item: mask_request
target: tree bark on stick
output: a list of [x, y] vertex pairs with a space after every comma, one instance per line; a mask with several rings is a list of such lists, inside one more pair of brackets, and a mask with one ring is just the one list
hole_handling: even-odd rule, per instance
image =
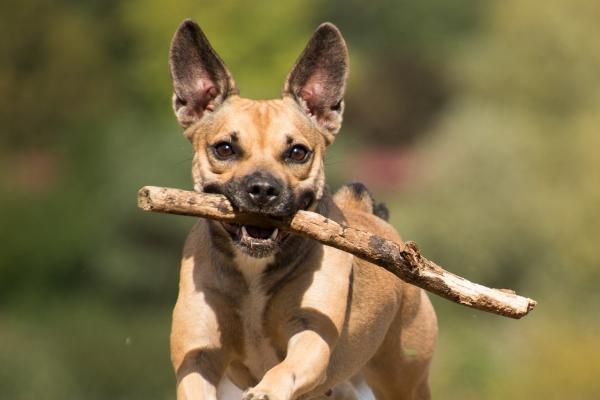
[[[506, 289], [495, 289], [471, 282], [447, 271], [421, 255], [415, 242], [394, 242], [365, 231], [342, 225], [319, 214], [307, 211], [298, 211], [292, 218], [283, 220], [260, 217], [260, 223], [275, 227], [319, 241], [323, 244], [337, 248], [380, 266], [407, 282], [454, 302], [477, 309], [512, 318], [518, 319], [528, 314], [536, 305], [535, 300], [517, 295], [514, 291]], [[207, 218], [227, 222], [246, 223], [256, 221], [256, 216], [237, 213], [226, 198], [221, 195], [200, 193], [171, 188], [145, 186], [138, 191], [138, 205], [142, 210]]]

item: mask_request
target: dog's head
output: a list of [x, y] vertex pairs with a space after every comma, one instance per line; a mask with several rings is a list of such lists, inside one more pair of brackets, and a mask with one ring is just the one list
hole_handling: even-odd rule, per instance
[[[327, 23], [318, 27], [286, 79], [281, 100], [253, 100], [242, 98], [231, 75], [197, 24], [186, 19], [176, 32], [170, 49], [170, 65], [174, 88], [173, 106], [177, 118], [195, 149], [192, 171], [195, 190], [224, 194], [239, 211], [287, 218], [298, 210], [313, 208], [324, 193], [323, 159], [326, 146], [332, 143], [341, 126], [345, 83], [348, 72], [348, 55], [344, 40], [336, 27]], [[266, 256], [278, 250], [286, 235], [274, 229], [226, 224], [221, 226], [244, 252], [255, 257]]]

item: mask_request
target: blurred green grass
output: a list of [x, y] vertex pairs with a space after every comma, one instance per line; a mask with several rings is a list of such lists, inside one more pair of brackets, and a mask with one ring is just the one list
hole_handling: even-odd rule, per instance
[[[0, 399], [101, 399], [174, 398], [174, 379], [169, 362], [168, 341], [170, 311], [176, 296], [179, 253], [192, 219], [144, 214], [135, 208], [135, 192], [145, 184], [190, 188], [189, 168], [192, 152], [171, 115], [167, 52], [171, 36], [183, 17], [196, 18], [231, 69], [246, 97], [277, 97], [284, 78], [315, 26], [326, 19], [339, 25], [352, 52], [345, 127], [327, 157], [328, 179], [332, 187], [359, 177], [391, 208], [392, 221], [406, 239], [416, 240], [427, 256], [454, 272], [489, 286], [512, 288], [539, 301], [538, 308], [523, 320], [515, 321], [481, 313], [434, 298], [441, 331], [431, 380], [435, 399], [557, 398], [595, 399], [600, 391], [599, 296], [600, 268], [600, 157], [599, 115], [600, 5], [592, 0], [551, 0], [543, 4], [509, 1], [384, 1], [376, 3], [329, 1], [243, 3], [229, 0], [211, 4], [182, 0], [166, 5], [155, 0], [109, 1], [31, 0], [0, 6], [0, 222]], [[378, 165], [384, 153], [399, 163]], [[394, 168], [391, 182], [378, 182]]]
[[76, 398], [87, 399], [137, 399], [148, 398], [165, 399], [173, 397], [174, 385], [170, 363], [165, 351], [168, 347], [169, 323], [169, 307], [164, 305], [151, 307], [129, 306], [109, 304], [103, 298], [94, 298], [81, 294], [64, 294], [61, 299], [46, 300], [41, 303], [13, 306], [3, 312], [0, 339], [3, 349], [0, 353], [0, 368], [1, 397], [7, 399], [28, 399], [33, 398], [56, 399]]

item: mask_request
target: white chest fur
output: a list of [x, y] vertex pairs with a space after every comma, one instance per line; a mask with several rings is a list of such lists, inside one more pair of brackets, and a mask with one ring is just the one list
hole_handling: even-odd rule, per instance
[[242, 301], [240, 311], [240, 317], [242, 321], [245, 355], [244, 364], [257, 379], [261, 379], [265, 372], [270, 369], [278, 363], [276, 353], [264, 331], [264, 313], [268, 298], [261, 285], [261, 276], [267, 266], [273, 262], [273, 257], [259, 258], [250, 257], [241, 253], [236, 254], [235, 260], [238, 267], [245, 279], [248, 287], [248, 293]]

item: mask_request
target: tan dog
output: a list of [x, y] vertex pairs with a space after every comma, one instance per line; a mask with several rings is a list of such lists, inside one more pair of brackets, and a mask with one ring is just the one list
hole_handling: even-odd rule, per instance
[[[171, 340], [172, 360], [177, 375], [177, 399], [216, 400], [218, 384], [226, 377], [245, 392], [243, 399], [278, 400], [328, 398], [356, 398], [350, 382], [364, 378], [379, 400], [429, 399], [428, 370], [436, 339], [436, 317], [426, 294], [382, 269], [336, 249], [274, 229], [199, 220], [187, 239], [181, 267], [180, 290], [174, 312]], [[194, 147], [193, 174], [196, 191], [222, 193], [241, 211], [274, 216], [289, 216], [299, 209], [310, 209], [333, 219], [398, 241], [395, 229], [375, 214], [373, 200], [362, 184], [348, 184], [331, 197], [325, 188], [323, 159], [326, 146], [333, 142], [341, 126], [344, 88], [348, 70], [347, 48], [338, 29], [329, 23], [318, 28], [286, 80], [282, 99], [261, 101], [240, 98], [234, 80], [197, 25], [188, 19], [180, 26], [171, 44], [170, 63], [174, 87], [174, 112]]]

